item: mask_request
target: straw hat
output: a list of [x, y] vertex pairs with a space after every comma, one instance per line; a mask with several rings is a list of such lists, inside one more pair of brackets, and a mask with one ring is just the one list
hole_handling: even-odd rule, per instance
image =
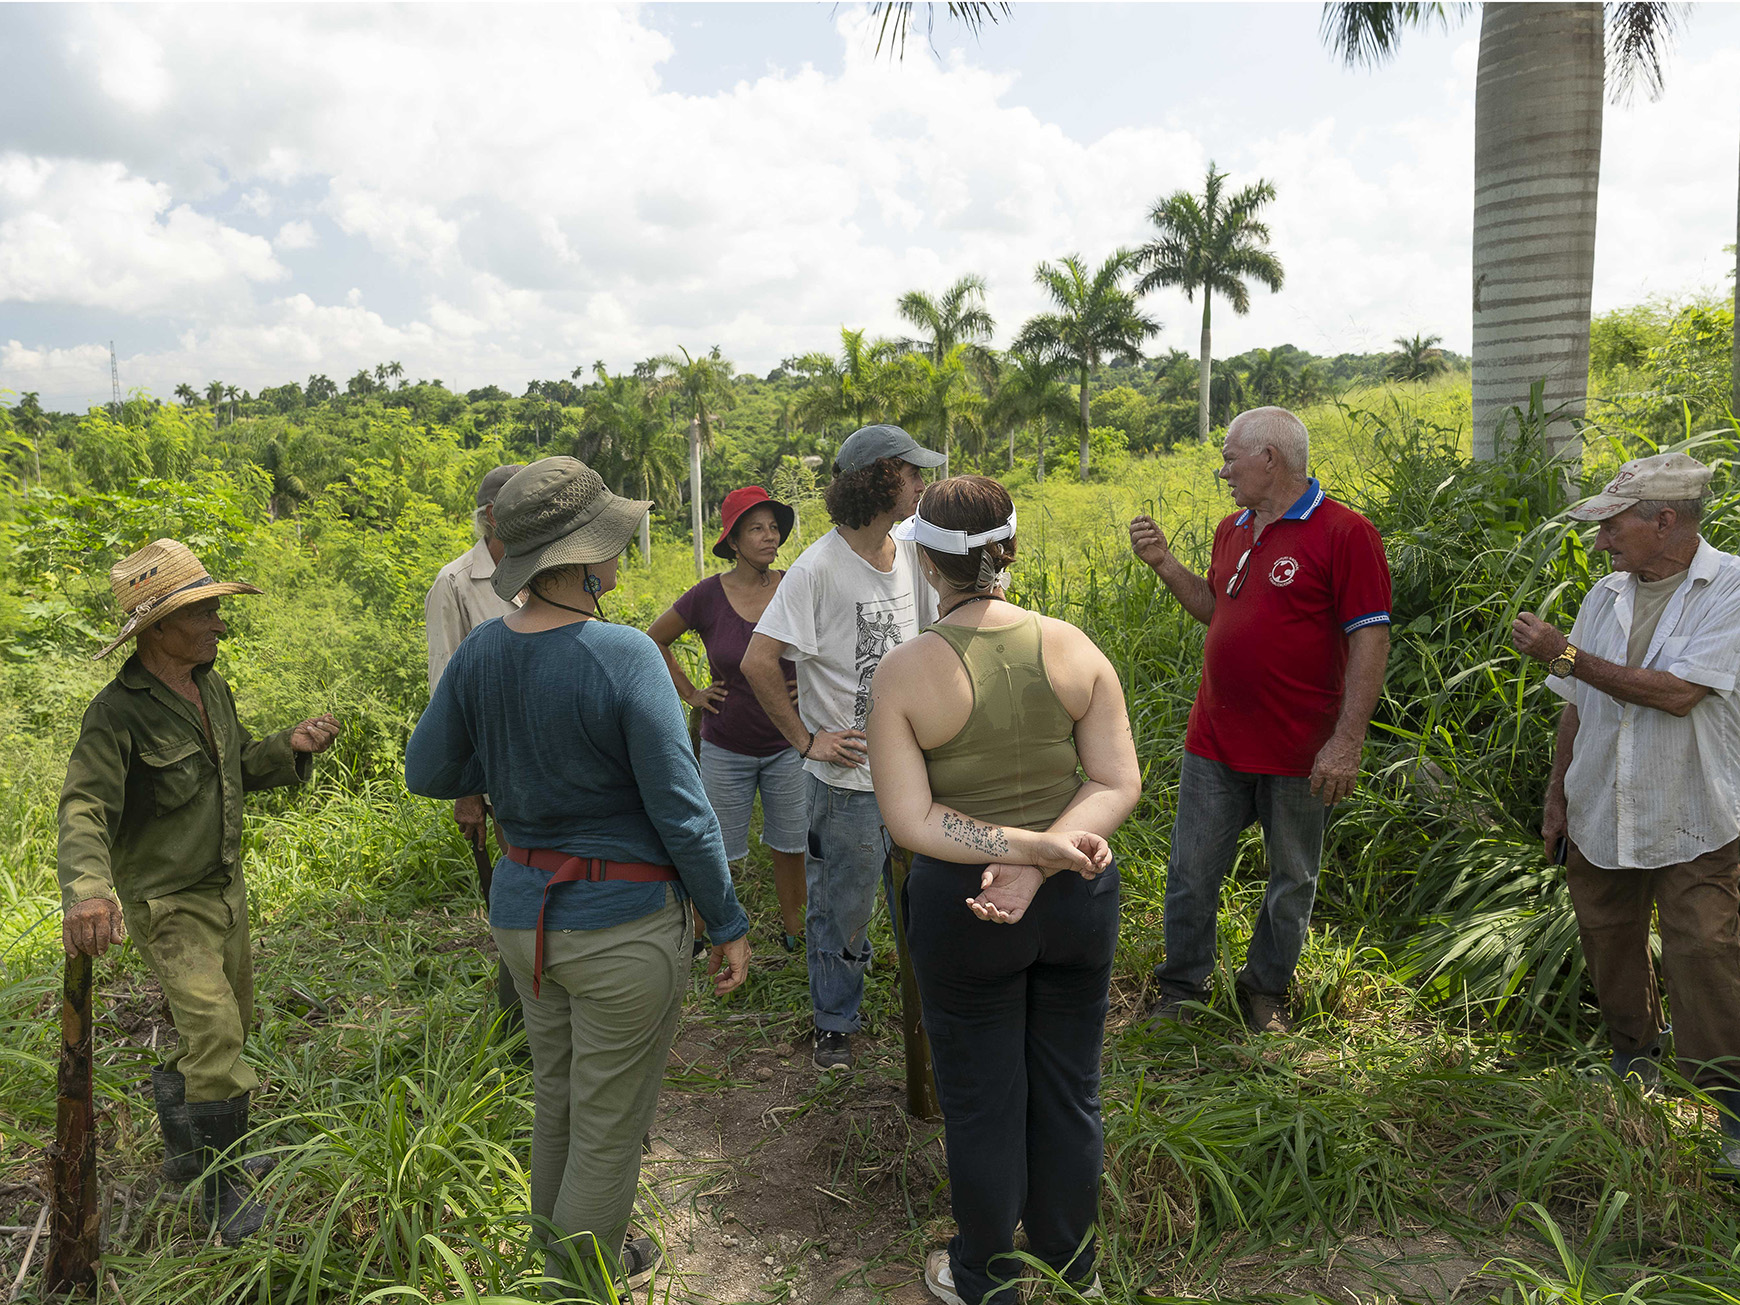
[[184, 607], [216, 597], [263, 593], [261, 589], [243, 582], [216, 582], [193, 552], [180, 542], [159, 538], [115, 565], [110, 571], [111, 587], [126, 619], [116, 639], [95, 655], [100, 660], [142, 631]]
[[609, 491], [598, 474], [580, 460], [565, 456], [542, 459], [517, 472], [498, 493], [494, 503], [497, 539], [506, 549], [492, 576], [492, 587], [504, 600], [511, 601], [539, 572], [567, 565], [600, 563], [617, 557], [633, 537], [652, 502], [623, 499]]

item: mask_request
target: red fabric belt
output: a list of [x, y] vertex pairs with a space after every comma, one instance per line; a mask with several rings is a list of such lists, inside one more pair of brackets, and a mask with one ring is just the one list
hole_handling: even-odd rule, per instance
[[534, 997], [540, 995], [544, 947], [544, 913], [550, 888], [560, 883], [615, 881], [650, 883], [680, 880], [675, 867], [642, 862], [624, 862], [578, 857], [553, 849], [521, 849], [501, 841], [503, 852], [510, 859], [533, 868], [552, 872], [540, 903], [534, 953]]

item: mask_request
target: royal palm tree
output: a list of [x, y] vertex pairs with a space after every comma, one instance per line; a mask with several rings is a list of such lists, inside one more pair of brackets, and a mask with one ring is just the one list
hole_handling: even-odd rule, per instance
[[324, 374], [311, 374], [305, 388], [305, 393], [308, 403], [313, 404], [328, 402], [337, 396], [338, 390], [337, 384]]
[[732, 364], [724, 358], [718, 345], [698, 357], [683, 349], [651, 360], [656, 378], [651, 390], [654, 400], [667, 396], [675, 399], [677, 411], [689, 418], [689, 446], [691, 518], [696, 576], [698, 581], [704, 572], [701, 450], [712, 448], [713, 428], [717, 413], [734, 406], [737, 400]]
[[214, 429], [219, 423], [220, 414], [218, 410], [224, 396], [225, 386], [220, 382], [215, 380], [208, 383], [204, 392], [205, 401], [212, 407], [214, 418]]
[[236, 385], [225, 385], [223, 393], [223, 397], [229, 407], [229, 421], [232, 426], [236, 419], [236, 404], [242, 393]]
[[181, 383], [175, 387], [174, 397], [182, 402], [184, 406], [190, 406], [198, 401], [199, 393], [189, 383]]
[[[615, 479], [620, 492], [629, 497], [632, 482], [638, 484], [638, 497], [647, 500], [679, 498], [684, 469], [678, 442], [673, 438], [665, 406], [654, 401], [645, 382], [631, 374], [610, 375], [602, 361], [593, 364], [597, 384], [591, 392], [573, 454], [599, 469], [606, 479]], [[650, 513], [640, 521], [640, 545], [643, 563], [651, 563]]]
[[917, 290], [906, 292], [897, 303], [900, 316], [924, 333], [924, 339], [916, 342], [930, 361], [936, 363], [959, 344], [975, 345], [989, 339], [994, 329], [994, 321], [985, 306], [986, 286], [983, 276], [969, 274], [960, 278], [939, 296], [933, 297], [926, 292]]
[[1397, 348], [1386, 368], [1386, 373], [1391, 379], [1409, 381], [1428, 379], [1447, 370], [1448, 364], [1439, 346], [1442, 337], [1436, 334], [1424, 336], [1417, 334], [1411, 337], [1397, 337], [1393, 342]]
[[793, 361], [792, 370], [809, 381], [799, 400], [798, 414], [801, 422], [810, 430], [821, 430], [832, 422], [852, 422], [856, 428], [885, 417], [891, 412], [899, 385], [900, 346], [892, 341], [867, 339], [867, 331], [841, 328], [841, 353], [837, 359], [818, 352], [804, 355]]
[[1085, 482], [1089, 473], [1089, 383], [1102, 362], [1113, 359], [1138, 360], [1142, 344], [1160, 329], [1159, 323], [1139, 312], [1134, 295], [1122, 285], [1137, 260], [1134, 251], [1120, 247], [1091, 274], [1078, 255], [1066, 256], [1058, 264], [1040, 263], [1034, 277], [1051, 298], [1057, 310], [1032, 317], [1020, 330], [1012, 350], [1056, 358], [1075, 371], [1079, 387], [1080, 476]]
[[385, 377], [397, 380], [403, 377], [405, 370], [399, 361], [390, 361], [385, 366], [384, 371]]
[[967, 366], [966, 353], [970, 345], [956, 343], [936, 362], [920, 354], [908, 354], [905, 360], [904, 404], [899, 418], [903, 427], [931, 432], [944, 457], [941, 474], [945, 479], [950, 473], [950, 461], [956, 433], [981, 434], [985, 400], [981, 391], [975, 386]]
[[[879, 56], [886, 44], [892, 58], [903, 59], [914, 6], [911, 0], [874, 0], [870, 8], [871, 17], [880, 17], [876, 50]], [[1005, 0], [948, 0], [944, 7], [948, 17], [960, 22], [975, 36], [985, 23], [994, 23], [1011, 12], [1011, 5]], [[934, 35], [935, 5], [927, 3], [925, 7], [927, 40]]]
[[1214, 294], [1220, 294], [1240, 316], [1248, 313], [1250, 304], [1246, 280], [1256, 280], [1276, 293], [1285, 281], [1282, 265], [1268, 247], [1270, 232], [1256, 213], [1275, 198], [1275, 186], [1262, 179], [1229, 195], [1224, 185], [1226, 178], [1210, 161], [1201, 196], [1181, 189], [1155, 204], [1148, 215], [1159, 236], [1144, 245], [1138, 255], [1142, 275], [1135, 288], [1140, 295], [1164, 286], [1182, 287], [1188, 300], [1201, 294], [1202, 312], [1198, 384], [1198, 439], [1206, 441], [1209, 428], [1209, 394], [1212, 365], [1211, 338], [1211, 305]]
[[1058, 358], [1028, 351], [1012, 351], [1001, 359], [997, 388], [990, 404], [989, 419], [998, 426], [1007, 425], [1009, 433], [1009, 464], [1013, 468], [1015, 457], [1015, 431], [1018, 426], [1038, 424], [1036, 482], [1044, 482], [1044, 457], [1051, 421], [1068, 422], [1075, 414], [1075, 403], [1062, 379], [1063, 363]]
[[[1544, 409], [1560, 414], [1547, 433], [1550, 448], [1568, 457], [1581, 451], [1577, 425], [1586, 397], [1604, 84], [1622, 101], [1641, 80], [1655, 96], [1662, 86], [1661, 57], [1680, 20], [1677, 4], [1635, 3], [1488, 3], [1481, 5], [1481, 34], [1476, 80], [1473, 240], [1473, 452], [1478, 459], [1495, 457], [1506, 413], [1529, 410], [1531, 385], [1542, 381]], [[1451, 8], [1441, 4], [1326, 4], [1321, 28], [1325, 42], [1347, 65], [1376, 65], [1394, 53], [1404, 28], [1448, 24]]]
[[43, 484], [40, 462], [40, 443], [52, 428], [52, 421], [40, 406], [39, 392], [25, 392], [12, 411], [11, 418], [15, 431], [30, 443], [36, 483], [39, 488]]

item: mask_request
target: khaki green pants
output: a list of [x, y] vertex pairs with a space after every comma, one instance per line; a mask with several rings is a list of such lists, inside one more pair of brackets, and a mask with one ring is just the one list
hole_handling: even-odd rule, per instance
[[253, 988], [245, 880], [239, 870], [222, 872], [194, 886], [163, 897], [122, 904], [127, 931], [161, 986], [179, 1039], [164, 1064], [184, 1074], [187, 1102], [221, 1101], [256, 1089], [260, 1082], [253, 1068], [241, 1059], [244, 1042], [253, 1020]]
[[[535, 930], [491, 930], [520, 994], [533, 1066], [535, 1109], [531, 1157], [531, 1200], [535, 1239], [551, 1224], [566, 1240], [546, 1240], [546, 1274], [597, 1294], [604, 1272], [614, 1278], [635, 1202], [644, 1135], [651, 1126], [690, 967], [692, 930], [686, 908], [671, 889], [662, 908], [638, 919], [602, 930], [546, 930], [541, 992], [533, 991]], [[561, 1297], [571, 1294], [552, 1288], [548, 1294]]]

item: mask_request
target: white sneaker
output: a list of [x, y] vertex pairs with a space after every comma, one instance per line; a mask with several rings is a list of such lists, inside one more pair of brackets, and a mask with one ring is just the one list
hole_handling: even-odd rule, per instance
[[924, 1276], [926, 1286], [932, 1294], [947, 1305], [965, 1305], [963, 1298], [955, 1291], [948, 1250], [943, 1249], [930, 1252], [927, 1257]]
[[1099, 1275], [1097, 1273], [1091, 1284], [1079, 1293], [1083, 1299], [1095, 1300], [1104, 1299], [1104, 1293]]

